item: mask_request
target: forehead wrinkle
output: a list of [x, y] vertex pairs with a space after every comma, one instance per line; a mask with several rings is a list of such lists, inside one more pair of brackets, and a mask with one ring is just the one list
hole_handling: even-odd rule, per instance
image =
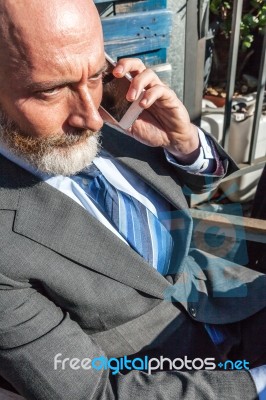
[[[64, 58], [62, 53], [73, 50], [70, 46], [76, 46], [76, 52], [80, 49], [84, 51], [84, 45], [82, 42], [82, 31], [88, 38], [88, 32], [94, 33], [96, 29], [101, 33], [101, 28], [95, 12], [91, 13], [93, 4], [92, 1], [86, 0], [87, 5], [84, 9], [85, 0], [78, 0], [74, 2], [59, 0], [30, 0], [29, 7], [25, 8], [20, 0], [0, 0], [0, 14], [1, 18], [0, 37], [0, 58], [5, 59], [6, 69], [15, 70], [21, 74], [23, 70], [36, 69], [39, 59], [49, 61], [53, 56], [56, 58]], [[7, 10], [6, 4], [9, 4], [9, 10]], [[16, 4], [21, 6], [16, 8]]]
[[[80, 57], [77, 57], [75, 53], [67, 51], [67, 49], [59, 49], [55, 48], [53, 52], [50, 48], [50, 50], [46, 52], [45, 51], [37, 56], [36, 62], [33, 62], [33, 66], [28, 75], [27, 84], [29, 84], [40, 81], [56, 81], [62, 79], [69, 82], [74, 81], [78, 81], [81, 79], [84, 68], [88, 69], [88, 58], [86, 54], [80, 60]], [[44, 69], [44, 65], [46, 66]]]
[[12, 20], [7, 17], [7, 13], [5, 9], [0, 6], [0, 68], [4, 66], [7, 59], [9, 60], [7, 67], [11, 69], [15, 69], [20, 68], [21, 70], [29, 64], [29, 61], [27, 57], [27, 47], [25, 43], [21, 39], [21, 33], [19, 28], [14, 24]]
[[51, 77], [50, 72], [47, 76], [48, 80], [43, 75], [41, 80], [39, 80], [33, 76], [29, 77], [25, 82], [25, 88], [30, 91], [39, 91], [49, 89], [54, 86], [58, 86], [71, 84], [84, 83], [89, 79], [99, 75], [107, 69], [107, 65], [106, 61], [97, 65], [97, 68], [91, 68], [89, 61], [89, 59], [86, 59], [84, 64], [80, 68], [74, 63], [68, 62], [64, 64], [60, 63], [54, 65], [54, 73]]

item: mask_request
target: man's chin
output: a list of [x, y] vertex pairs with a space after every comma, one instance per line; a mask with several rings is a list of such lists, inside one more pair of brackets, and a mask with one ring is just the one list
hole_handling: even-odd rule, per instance
[[33, 154], [28, 159], [29, 163], [37, 168], [38, 170], [51, 175], [59, 175], [70, 176], [76, 174], [92, 163], [99, 150], [99, 134], [92, 136], [90, 136], [78, 143], [65, 147], [54, 148], [38, 157]]
[[98, 152], [99, 146], [99, 140], [100, 132], [94, 132], [87, 130], [82, 131], [73, 129], [66, 133], [50, 135], [49, 137], [43, 138], [26, 135], [16, 123], [9, 118], [9, 116], [0, 108], [0, 144], [16, 156], [24, 160], [34, 168], [40, 171], [53, 175], [65, 175], [67, 176], [76, 174], [87, 166], [91, 164]]
[[39, 142], [40, 146], [30, 147], [25, 146], [25, 143], [12, 142], [9, 135], [9, 140], [3, 140], [3, 135], [0, 135], [0, 146], [2, 144], [12, 153], [23, 160], [37, 170], [50, 175], [59, 175], [70, 176], [76, 174], [92, 163], [98, 152], [99, 148], [99, 142], [100, 132], [86, 137], [81, 137], [80, 140], [72, 143], [58, 143], [51, 146], [42, 146], [42, 142]]

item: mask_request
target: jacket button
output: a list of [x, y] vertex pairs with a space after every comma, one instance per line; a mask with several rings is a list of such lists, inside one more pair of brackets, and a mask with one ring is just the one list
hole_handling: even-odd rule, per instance
[[189, 310], [189, 311], [191, 315], [191, 316], [195, 318], [197, 313], [195, 308], [194, 307], [190, 307]]

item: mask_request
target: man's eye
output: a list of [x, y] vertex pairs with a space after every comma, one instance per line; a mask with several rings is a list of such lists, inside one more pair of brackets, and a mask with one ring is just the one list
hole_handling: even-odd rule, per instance
[[45, 95], [52, 95], [58, 93], [60, 90], [61, 89], [57, 87], [55, 88], [47, 89], [41, 92], [42, 93]]
[[56, 88], [52, 88], [43, 90], [36, 92], [37, 97], [44, 98], [46, 98], [54, 96], [58, 94], [62, 88], [63, 87], [54, 87]]
[[47, 94], [53, 93], [59, 90], [57, 89], [59, 88], [51, 88], [53, 89], [48, 89], [43, 92], [45, 93], [49, 93]]
[[88, 82], [96, 82], [102, 80], [104, 73], [99, 73], [101, 74], [98, 74], [88, 79]]

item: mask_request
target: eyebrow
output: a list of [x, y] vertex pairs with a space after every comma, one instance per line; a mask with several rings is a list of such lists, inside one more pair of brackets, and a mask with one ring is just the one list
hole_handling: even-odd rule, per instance
[[[65, 86], [73, 83], [72, 81], [64, 79], [61, 79], [57, 80], [48, 81], [40, 82], [34, 82], [30, 83], [25, 87], [30, 91], [35, 92], [40, 91], [44, 91], [52, 88], [55, 87]], [[89, 79], [95, 78], [96, 77], [107, 70], [107, 63], [105, 63], [104, 66], [99, 69], [96, 73], [89, 77]]]

